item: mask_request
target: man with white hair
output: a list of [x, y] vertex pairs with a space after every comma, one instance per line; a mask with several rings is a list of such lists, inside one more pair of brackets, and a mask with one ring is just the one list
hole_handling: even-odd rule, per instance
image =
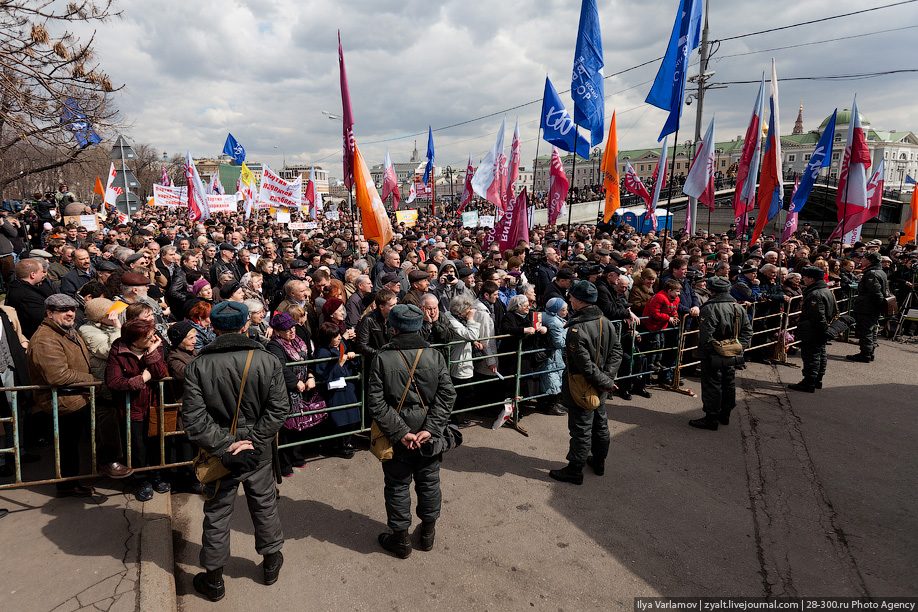
[[346, 326], [356, 328], [365, 309], [364, 300], [372, 291], [372, 283], [369, 276], [365, 274], [361, 274], [355, 279], [354, 283], [356, 290], [348, 299], [346, 303]]

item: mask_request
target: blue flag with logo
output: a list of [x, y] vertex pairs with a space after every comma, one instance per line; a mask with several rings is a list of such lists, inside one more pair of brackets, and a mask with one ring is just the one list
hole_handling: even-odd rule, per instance
[[544, 90], [541, 120], [541, 127], [543, 134], [543, 139], [563, 150], [569, 152], [574, 152], [576, 142], [576, 153], [585, 159], [589, 159], [590, 149], [590, 142], [581, 134], [574, 124], [573, 120], [566, 110], [553, 85], [547, 76]]
[[427, 184], [429, 176], [431, 175], [433, 169], [434, 159], [434, 146], [432, 134], [432, 129], [429, 125], [429, 131], [427, 151], [427, 162], [422, 180], [423, 184]]
[[79, 147], [82, 148], [101, 142], [102, 138], [96, 133], [88, 121], [85, 114], [80, 107], [79, 102], [74, 98], [68, 98], [64, 105], [61, 121], [74, 135]]
[[658, 140], [678, 129], [681, 111], [688, 59], [690, 53], [699, 46], [702, 21], [702, 0], [680, 0], [679, 8], [666, 52], [651, 89], [644, 102], [670, 112]]
[[572, 76], [571, 94], [574, 102], [574, 123], [589, 130], [591, 134], [591, 145], [595, 146], [604, 140], [604, 82], [602, 70], [604, 63], [599, 19], [596, 0], [583, 0], [581, 10]]
[[905, 183], [907, 184], [918, 184], [918, 183], [916, 183], [916, 179], [911, 176], [907, 174], [906, 173]]
[[808, 162], [807, 166], [794, 195], [788, 213], [798, 213], [802, 210], [817, 179], [821, 168], [829, 166], [831, 159], [837, 110], [836, 108], [825, 130], [820, 138], [814, 151]]
[[236, 140], [229, 132], [223, 149], [223, 153], [233, 158], [233, 159], [236, 164], [241, 166], [245, 160], [246, 154], [245, 149]]

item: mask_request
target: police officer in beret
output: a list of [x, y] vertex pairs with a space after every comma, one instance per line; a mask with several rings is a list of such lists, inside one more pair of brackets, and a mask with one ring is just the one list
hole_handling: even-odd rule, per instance
[[704, 417], [689, 421], [689, 425], [700, 429], [717, 430], [719, 424], [728, 425], [731, 412], [735, 406], [735, 367], [743, 363], [742, 355], [735, 357], [724, 357], [718, 354], [713, 347], [713, 342], [736, 338], [745, 350], [750, 344], [753, 333], [752, 326], [744, 310], [730, 293], [731, 285], [729, 280], [721, 276], [714, 276], [707, 280], [711, 297], [701, 306], [699, 339], [696, 353], [700, 361], [701, 389]]
[[[570, 288], [570, 304], [572, 311], [568, 321], [565, 353], [567, 368], [562, 380], [562, 403], [567, 407], [569, 431], [571, 438], [566, 467], [548, 472], [554, 480], [580, 485], [583, 481], [583, 467], [589, 464], [597, 476], [604, 475], [604, 463], [609, 451], [610, 439], [605, 402], [614, 387], [614, 379], [622, 360], [622, 348], [615, 328], [596, 304], [598, 295], [596, 287], [589, 281], [581, 280], [573, 283]], [[570, 381], [572, 375], [581, 375], [599, 394], [599, 406], [593, 410], [587, 410], [577, 403], [571, 392]]]
[[803, 380], [799, 383], [788, 385], [788, 389], [812, 393], [822, 388], [822, 379], [826, 372], [827, 360], [826, 344], [828, 339], [827, 332], [828, 326], [838, 313], [837, 304], [824, 279], [823, 269], [813, 266], [803, 268], [802, 275], [804, 286], [802, 298], [803, 302], [797, 329], [803, 363]]

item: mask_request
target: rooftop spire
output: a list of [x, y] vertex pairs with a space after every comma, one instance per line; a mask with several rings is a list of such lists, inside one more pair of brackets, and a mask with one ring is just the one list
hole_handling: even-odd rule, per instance
[[803, 101], [801, 101], [798, 114], [792, 133], [795, 135], [803, 133], [803, 119], [802, 115], [803, 107]]

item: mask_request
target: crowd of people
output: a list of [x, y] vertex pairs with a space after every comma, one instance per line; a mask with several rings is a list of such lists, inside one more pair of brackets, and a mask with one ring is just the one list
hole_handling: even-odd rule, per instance
[[[394, 224], [395, 239], [388, 245], [365, 239], [343, 202], [336, 221], [323, 219], [311, 230], [290, 230], [266, 212], [218, 214], [204, 222], [188, 222], [183, 210], [147, 208], [122, 224], [111, 214], [97, 214], [98, 229], [64, 221], [65, 209], [36, 193], [36, 201], [17, 214], [0, 213], [0, 265], [6, 298], [0, 309], [0, 380], [4, 386], [51, 385], [57, 390], [21, 391], [16, 399], [22, 462], [39, 461], [35, 448], [52, 440], [51, 413], [56, 411], [60, 434], [60, 496], [90, 496], [94, 491], [77, 477], [90, 471], [79, 449], [90, 425], [90, 403], [94, 401], [98, 473], [114, 478], [133, 478], [137, 499], [145, 501], [174, 487], [203, 490], [189, 469], [160, 470], [157, 466], [190, 461], [198, 449], [184, 436], [168, 436], [162, 458], [159, 435], [185, 429], [193, 441], [229, 458], [252, 450], [260, 458], [234, 466], [262, 470], [271, 430], [258, 433], [262, 446], [220, 448], [224, 436], [188, 420], [202, 410], [202, 391], [218, 393], [231, 414], [243, 369], [221, 383], [220, 359], [244, 359], [242, 349], [257, 350], [260, 365], [247, 377], [253, 396], [268, 395], [279, 438], [278, 477], [290, 477], [307, 463], [306, 442], [321, 438], [321, 453], [348, 459], [356, 453], [352, 434], [369, 426], [370, 417], [388, 418], [386, 435], [417, 453], [427, 441], [415, 407], [449, 398], [449, 406], [436, 411], [437, 419], [463, 424], [467, 410], [486, 404], [489, 418], [502, 409], [493, 399], [520, 398], [520, 408], [567, 416], [572, 439], [567, 468], [551, 472], [555, 479], [580, 484], [585, 464], [601, 475], [609, 438], [604, 409], [606, 397], [651, 397], [651, 384], [673, 385], [680, 331], [700, 331], [686, 346], [699, 362], [705, 416], [689, 423], [705, 430], [727, 424], [735, 401], [734, 370], [743, 359], [721, 358], [711, 347], [732, 337], [744, 347], [770, 345], [768, 315], [788, 312], [796, 325], [805, 379], [790, 388], [810, 393], [822, 387], [827, 329], [839, 308], [836, 302], [852, 295], [860, 352], [849, 357], [868, 364], [874, 359], [882, 299], [894, 293], [904, 300], [914, 287], [918, 258], [916, 244], [898, 244], [899, 236], [857, 244], [822, 243], [809, 223], [783, 244], [768, 236], [752, 244], [733, 227], [723, 234], [639, 234], [626, 224], [538, 226], [512, 249], [486, 243], [487, 229], [465, 228], [454, 215], [435, 216], [422, 209], [415, 227]], [[410, 479], [437, 483], [423, 519], [432, 524], [439, 511], [438, 473], [430, 462], [414, 458], [385, 472], [392, 532], [379, 543], [399, 557], [410, 553], [404, 508], [389, 503], [389, 493], [404, 506]], [[405, 351], [435, 345], [416, 376], [443, 390], [409, 394], [410, 421], [385, 413], [402, 393], [387, 370], [361, 385], [360, 375], [374, 370], [394, 344]], [[265, 536], [266, 568], [279, 569], [277, 534]], [[11, 456], [0, 454], [0, 479], [14, 475]], [[271, 476], [267, 472], [244, 484], [264, 493]], [[744, 359], [768, 359], [769, 347], [748, 350]], [[0, 393], [2, 415], [9, 416], [13, 397]], [[12, 427], [5, 427], [4, 447], [12, 446]], [[406, 362], [403, 381], [413, 380], [414, 370]], [[204, 382], [205, 361], [216, 381]], [[221, 568], [221, 551], [207, 569]], [[582, 407], [598, 400], [599, 411]]]

